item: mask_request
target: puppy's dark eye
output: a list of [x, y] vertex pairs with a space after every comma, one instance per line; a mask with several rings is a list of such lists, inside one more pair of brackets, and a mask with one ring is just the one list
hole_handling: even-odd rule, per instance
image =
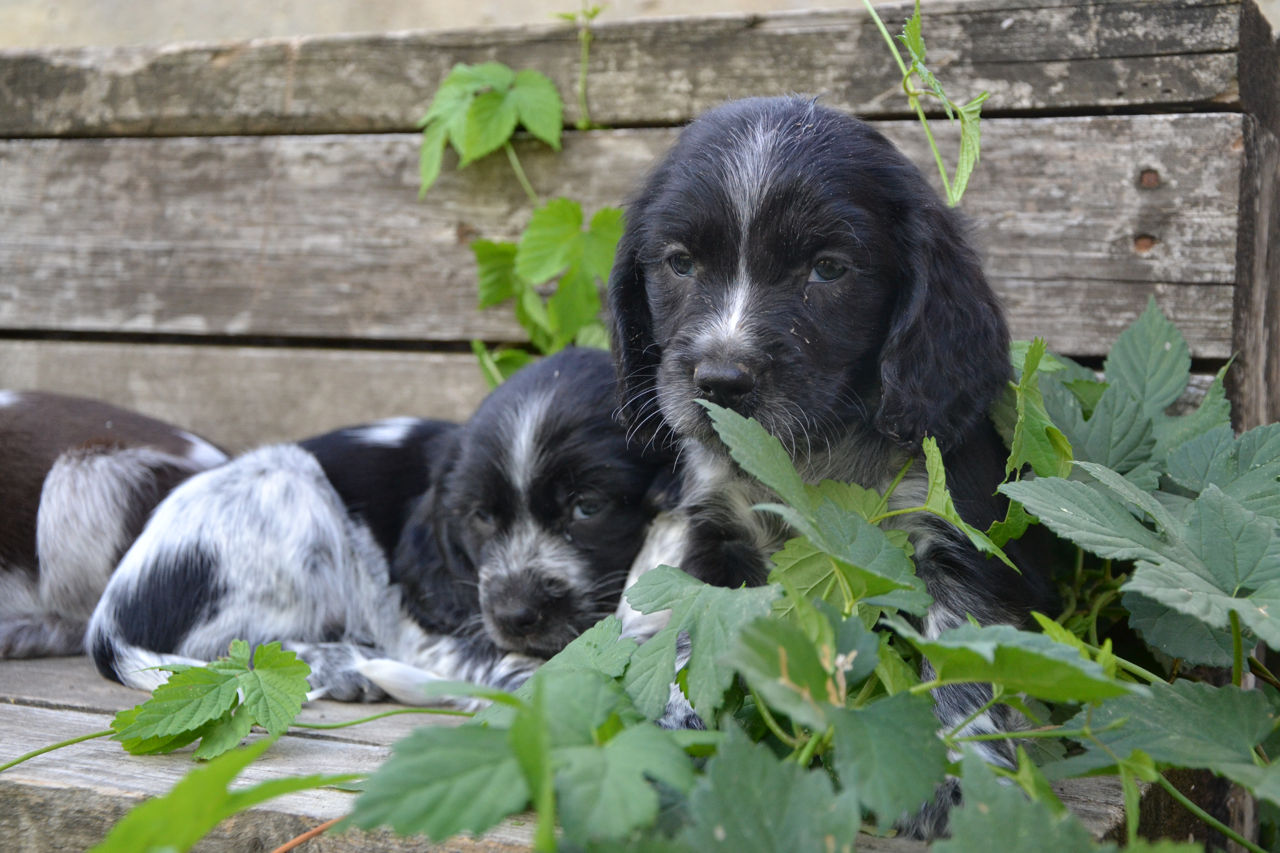
[[808, 283], [829, 283], [841, 278], [849, 268], [836, 259], [828, 258], [822, 258], [816, 261], [809, 275]]
[[469, 519], [472, 527], [478, 530], [491, 530], [495, 525], [495, 515], [487, 509], [482, 507], [477, 507], [471, 511]]
[[601, 497], [588, 495], [578, 497], [574, 503], [571, 512], [573, 521], [582, 521], [592, 517], [601, 511], [605, 507], [605, 502]]
[[685, 252], [677, 252], [668, 257], [667, 262], [672, 271], [678, 276], [683, 277], [687, 277], [693, 274], [695, 265], [692, 256]]

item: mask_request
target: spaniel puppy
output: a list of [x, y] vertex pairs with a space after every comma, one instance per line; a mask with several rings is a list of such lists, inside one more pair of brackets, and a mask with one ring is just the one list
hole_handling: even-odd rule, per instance
[[80, 654], [86, 625], [115, 565], [141, 529], [150, 511], [176, 484], [195, 473], [225, 461], [226, 455], [207, 441], [166, 423], [95, 400], [40, 392], [0, 391], [0, 568], [0, 659]]
[[[708, 400], [754, 418], [783, 443], [807, 482], [836, 478], [883, 491], [908, 460], [917, 460], [892, 497], [892, 507], [919, 505], [927, 488], [920, 444], [926, 435], [938, 439], [956, 506], [968, 523], [984, 528], [1005, 511], [995, 490], [1004, 473], [1005, 450], [986, 413], [1010, 375], [1009, 332], [960, 221], [895, 147], [867, 124], [796, 97], [739, 101], [717, 108], [691, 123], [633, 200], [608, 290], [623, 417], [640, 440], [678, 446], [685, 468], [683, 504], [689, 529], [667, 561], [710, 583], [731, 586], [764, 582], [768, 557], [790, 534], [776, 518], [750, 509], [773, 498], [731, 462], [699, 400]], [[911, 535], [918, 572], [934, 599], [923, 627], [932, 636], [973, 616], [983, 623], [1017, 623], [1049, 597], [1047, 577], [1035, 563], [1020, 559], [1021, 574], [979, 554], [957, 530], [931, 516], [912, 514], [894, 519]], [[941, 689], [934, 696], [943, 727], [958, 725], [991, 694], [977, 685]], [[927, 837], [945, 831], [948, 792], [911, 827]], [[979, 716], [968, 728], [975, 733], [1009, 725], [1000, 708]], [[992, 760], [1013, 761], [1004, 743], [989, 749]]]
[[536, 665], [614, 609], [632, 562], [673, 482], [669, 464], [630, 445], [612, 415], [614, 374], [606, 352], [572, 349], [539, 362], [505, 382], [486, 399], [466, 425], [403, 418], [334, 432], [294, 444], [261, 448], [187, 482], [162, 503], [119, 567], [92, 620], [87, 644], [102, 674], [131, 686], [153, 689], [166, 675], [146, 667], [217, 657], [236, 637], [255, 644], [281, 640], [311, 665], [313, 697], [374, 700], [390, 694], [402, 700], [423, 701], [414, 688], [425, 680], [472, 680], [508, 690], [523, 681]]

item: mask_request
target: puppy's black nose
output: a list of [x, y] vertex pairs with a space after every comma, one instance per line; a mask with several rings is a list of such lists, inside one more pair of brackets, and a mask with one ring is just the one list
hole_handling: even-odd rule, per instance
[[718, 405], [735, 409], [755, 387], [755, 376], [743, 364], [718, 361], [703, 361], [696, 366], [693, 375], [694, 382], [702, 397]]
[[508, 631], [515, 633], [527, 632], [536, 626], [540, 619], [541, 615], [536, 604], [519, 601], [513, 601], [494, 608], [494, 618]]

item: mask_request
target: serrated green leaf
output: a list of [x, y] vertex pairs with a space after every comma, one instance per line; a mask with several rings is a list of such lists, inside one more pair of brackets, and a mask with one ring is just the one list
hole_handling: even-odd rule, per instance
[[[711, 724], [734, 674], [733, 668], [721, 660], [744, 626], [755, 618], [767, 615], [778, 592], [776, 587], [729, 589], [711, 586], [669, 566], [661, 566], [643, 574], [625, 595], [632, 606], [646, 614], [668, 609], [672, 610], [669, 624], [632, 656], [631, 668], [640, 663], [659, 674], [645, 676], [652, 691], [654, 678], [665, 677], [668, 683], [674, 670], [675, 638], [680, 631], [689, 632], [691, 653], [688, 665], [690, 703], [703, 721]], [[646, 653], [645, 647], [660, 639], [662, 655]], [[640, 673], [633, 678], [630, 667], [627, 676], [630, 691]], [[652, 707], [638, 699], [637, 706]]]
[[1001, 783], [993, 772], [977, 755], [970, 752], [963, 759], [963, 804], [952, 814], [950, 839], [935, 843], [932, 848], [938, 853], [965, 853], [977, 850], [997, 850], [1003, 853], [1040, 853], [1050, 849], [1057, 853], [1093, 853], [1105, 850], [1116, 851], [1115, 845], [1095, 843], [1089, 830], [1070, 813], [1063, 814], [1042, 803], [1029, 800], [1016, 788]]
[[1156, 418], [1154, 429], [1156, 445], [1153, 455], [1157, 458], [1163, 459], [1185, 443], [1216, 428], [1231, 426], [1231, 406], [1226, 397], [1224, 379], [1230, 365], [1226, 365], [1218, 371], [1196, 410], [1182, 415]]
[[1190, 353], [1182, 334], [1163, 314], [1151, 296], [1142, 315], [1118, 337], [1104, 363], [1104, 371], [1110, 385], [1124, 388], [1141, 403], [1144, 414], [1154, 420], [1183, 393], [1189, 380], [1191, 363]]
[[537, 824], [534, 834], [534, 849], [541, 851], [555, 849], [555, 824], [556, 800], [554, 786], [554, 770], [551, 754], [551, 735], [548, 723], [545, 680], [540, 680], [531, 684], [530, 701], [518, 709], [508, 732], [508, 744], [518, 763], [528, 786], [537, 817]]
[[922, 63], [926, 60], [926, 49], [922, 35], [922, 21], [919, 0], [914, 5], [913, 15], [904, 23], [903, 32], [899, 40], [907, 49], [910, 58], [914, 61]]
[[946, 475], [941, 453], [934, 438], [928, 435], [921, 444], [925, 458], [928, 482], [928, 490], [924, 506], [929, 511], [944, 519], [961, 531], [979, 552], [997, 558], [1007, 566], [1018, 572], [1017, 568], [1004, 552], [989, 539], [986, 534], [966, 522], [960, 515], [946, 486]]
[[636, 829], [652, 824], [658, 814], [659, 802], [657, 793], [648, 779], [656, 780], [678, 792], [687, 792], [694, 783], [694, 773], [689, 758], [668, 731], [648, 726], [637, 726], [624, 730], [601, 747], [577, 747], [557, 750], [555, 756], [557, 764], [556, 783], [561, 809], [560, 814], [566, 837], [580, 844], [603, 839], [621, 839]]
[[779, 440], [753, 419], [744, 417], [736, 412], [705, 400], [698, 400], [706, 409], [719, 436], [729, 450], [731, 456], [744, 470], [773, 490], [787, 504], [803, 513], [809, 508], [808, 495], [804, 482], [796, 470], [793, 461]]
[[986, 533], [993, 543], [1002, 549], [1009, 541], [1018, 539], [1023, 536], [1035, 520], [1019, 502], [1009, 501], [1004, 519], [998, 519], [991, 524]]
[[1115, 499], [1086, 483], [1056, 478], [1039, 478], [1000, 485], [999, 491], [1022, 504], [1053, 532], [1104, 558], [1128, 560], [1142, 559], [1155, 561], [1162, 558], [1164, 544], [1157, 534], [1140, 523]]
[[1131, 470], [1150, 459], [1155, 445], [1154, 428], [1151, 419], [1144, 411], [1144, 403], [1122, 385], [1113, 384], [1104, 391], [1088, 420], [1065, 427], [1064, 431], [1071, 444], [1076, 460], [1098, 463], [1123, 473]]
[[1252, 763], [1251, 750], [1268, 735], [1276, 721], [1276, 713], [1260, 692], [1179, 680], [1171, 684], [1157, 683], [1150, 686], [1148, 692], [1118, 697], [1081, 712], [1064, 725], [1070, 730], [1089, 725], [1106, 751], [1091, 740], [1083, 740], [1084, 752], [1043, 768], [1049, 779], [1060, 779], [1098, 771], [1116, 765], [1112, 755], [1124, 758], [1139, 749], [1160, 765], [1211, 769], [1236, 763]]
[[525, 69], [515, 74], [510, 96], [516, 110], [519, 121], [531, 134], [556, 150], [560, 150], [563, 105], [555, 86], [545, 75], [535, 70]]
[[670, 694], [670, 686], [675, 676], [677, 632], [660, 632], [639, 647], [632, 656], [625, 674], [624, 687], [638, 710], [649, 719], [659, 719], [665, 710]]
[[459, 167], [464, 167], [500, 148], [507, 143], [514, 132], [517, 122], [516, 107], [505, 91], [486, 91], [476, 96], [469, 105], [460, 129], [451, 132], [451, 139], [460, 156]]
[[954, 206], [960, 203], [970, 178], [978, 162], [980, 153], [981, 130], [980, 115], [982, 104], [987, 100], [989, 93], [984, 92], [956, 109], [961, 125], [960, 150], [955, 173], [950, 185], [950, 196], [949, 203]]
[[885, 616], [882, 621], [921, 652], [933, 666], [939, 680], [949, 683], [994, 683], [1011, 692], [1020, 692], [1049, 701], [1089, 702], [1124, 694], [1135, 688], [1109, 678], [1095, 662], [1082, 659], [1076, 650], [1054, 641], [1045, 635], [1021, 630], [1008, 625], [979, 626], [967, 624], [945, 631], [933, 639], [925, 638], [899, 617]]
[[1213, 629], [1199, 619], [1176, 610], [1135, 592], [1129, 591], [1122, 596], [1122, 603], [1129, 615], [1129, 624], [1149, 645], [1172, 658], [1180, 659], [1190, 664], [1218, 667], [1231, 667], [1233, 642], [1230, 631]]
[[1089, 379], [1066, 380], [1062, 383], [1080, 403], [1085, 417], [1091, 417], [1103, 395], [1109, 386], [1106, 382]]
[[529, 789], [516, 758], [508, 743], [508, 732], [502, 729], [465, 726], [456, 728], [422, 727], [394, 745], [392, 757], [367, 780], [365, 791], [357, 799], [350, 818], [352, 825], [367, 829], [385, 825], [404, 835], [422, 833], [439, 842], [461, 832], [482, 833], [506, 816], [524, 809], [529, 800]]
[[310, 674], [310, 667], [293, 653], [282, 649], [278, 642], [258, 645], [254, 651], [253, 668], [239, 677], [239, 687], [243, 692], [243, 709], [254, 716], [256, 722], [273, 735], [281, 734], [290, 725], [301, 709], [301, 703], [309, 690], [307, 678]]
[[536, 285], [548, 281], [569, 266], [581, 252], [583, 213], [579, 203], [565, 198], [554, 198], [535, 210], [528, 226], [520, 238], [515, 260], [515, 271], [520, 277]]
[[460, 90], [478, 93], [487, 90], [507, 91], [515, 84], [515, 73], [511, 68], [499, 62], [490, 61], [472, 65], [457, 63], [442, 84], [442, 89], [456, 87]]
[[419, 199], [423, 198], [438, 178], [442, 167], [444, 149], [448, 139], [448, 125], [443, 121], [433, 121], [424, 127], [422, 137], [419, 162], [419, 174], [420, 178]]
[[230, 792], [227, 787], [243, 769], [260, 756], [275, 740], [264, 739], [247, 747], [227, 753], [191, 771], [166, 794], [146, 801], [133, 809], [113, 827], [104, 840], [92, 849], [92, 853], [145, 853], [149, 851], [185, 851], [194, 845], [225, 818], [256, 804], [287, 793], [315, 788], [357, 778], [355, 775], [297, 777], [273, 780]]
[[253, 715], [246, 713], [234, 713], [229, 712], [220, 719], [207, 725], [200, 730], [201, 743], [192, 756], [198, 760], [208, 760], [218, 756], [240, 745], [241, 741], [251, 733], [254, 722]]
[[1012, 778], [1023, 790], [1032, 801], [1044, 805], [1053, 816], [1059, 818], [1066, 816], [1070, 812], [1052, 789], [1051, 784], [1034, 761], [1029, 756], [1024, 746], [1019, 744], [1017, 751], [1017, 769]]
[[1274, 521], [1251, 512], [1212, 484], [1191, 504], [1185, 528], [1185, 539], [1178, 540], [1168, 557], [1139, 562], [1123, 590], [1136, 592], [1200, 620], [1214, 629], [1226, 628], [1232, 611], [1237, 613], [1245, 625], [1271, 646], [1280, 648], [1280, 538]]
[[572, 342], [578, 329], [595, 321], [602, 309], [595, 279], [575, 260], [560, 278], [555, 291], [547, 300], [547, 314], [552, 327], [556, 332], [557, 349]]
[[[199, 739], [205, 733], [205, 726], [199, 727], [164, 736], [138, 737], [125, 734], [135, 723], [145, 703], [134, 707], [122, 710], [114, 716], [111, 727], [117, 734], [113, 735], [113, 739], [120, 741], [123, 748], [132, 755], [162, 754], [174, 751]], [[210, 721], [206, 726], [216, 725]]]
[[750, 685], [756, 689], [771, 707], [812, 728], [821, 729], [828, 725], [828, 711], [844, 704], [844, 687], [824, 665], [813, 643], [800, 629], [789, 623], [774, 619], [757, 619], [746, 625], [738, 634], [736, 641], [722, 659], [743, 674]]
[[1010, 453], [1006, 466], [1006, 475], [1022, 470], [1024, 465], [1029, 465], [1038, 476], [1055, 476], [1064, 477], [1069, 474], [1072, 457], [1072, 445], [1049, 417], [1039, 385], [1039, 369], [1046, 350], [1044, 339], [1036, 338], [1025, 353], [1019, 381], [1015, 387], [1016, 415]]
[[847, 799], [838, 799], [827, 776], [821, 771], [809, 771], [792, 762], [782, 762], [761, 745], [752, 744], [734, 726], [689, 797], [689, 812], [693, 821], [678, 838], [699, 852], [721, 850], [736, 853], [776, 853], [783, 850], [808, 851], [852, 851], [859, 824], [858, 809]]
[[918, 670], [907, 663], [893, 644], [892, 637], [886, 634], [880, 637], [877, 662], [875, 673], [889, 695], [896, 695], [920, 683]]
[[196, 667], [171, 675], [168, 681], [155, 689], [151, 698], [142, 704], [126, 729], [117, 729], [113, 738], [123, 742], [152, 740], [198, 729], [208, 723], [218, 720], [236, 704], [239, 689], [235, 674], [215, 671], [206, 667]]
[[880, 829], [886, 829], [903, 814], [913, 814], [933, 798], [936, 788], [944, 780], [948, 763], [946, 746], [937, 736], [939, 724], [928, 697], [899, 693], [855, 710], [833, 710], [829, 716], [834, 728], [834, 766], [842, 785], [855, 789], [862, 804], [876, 814]]

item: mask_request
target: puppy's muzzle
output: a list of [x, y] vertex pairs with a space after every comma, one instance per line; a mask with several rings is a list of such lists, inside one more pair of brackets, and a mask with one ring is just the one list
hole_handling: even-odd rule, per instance
[[494, 582], [485, 594], [490, 618], [500, 633], [511, 638], [531, 638], [563, 622], [573, 610], [572, 595], [568, 585], [558, 579], [540, 576], [537, 572], [525, 572], [512, 574]]
[[721, 406], [741, 411], [743, 405], [756, 386], [756, 377], [753, 371], [743, 363], [714, 359], [704, 359], [696, 365], [693, 374], [694, 383], [701, 398]]

